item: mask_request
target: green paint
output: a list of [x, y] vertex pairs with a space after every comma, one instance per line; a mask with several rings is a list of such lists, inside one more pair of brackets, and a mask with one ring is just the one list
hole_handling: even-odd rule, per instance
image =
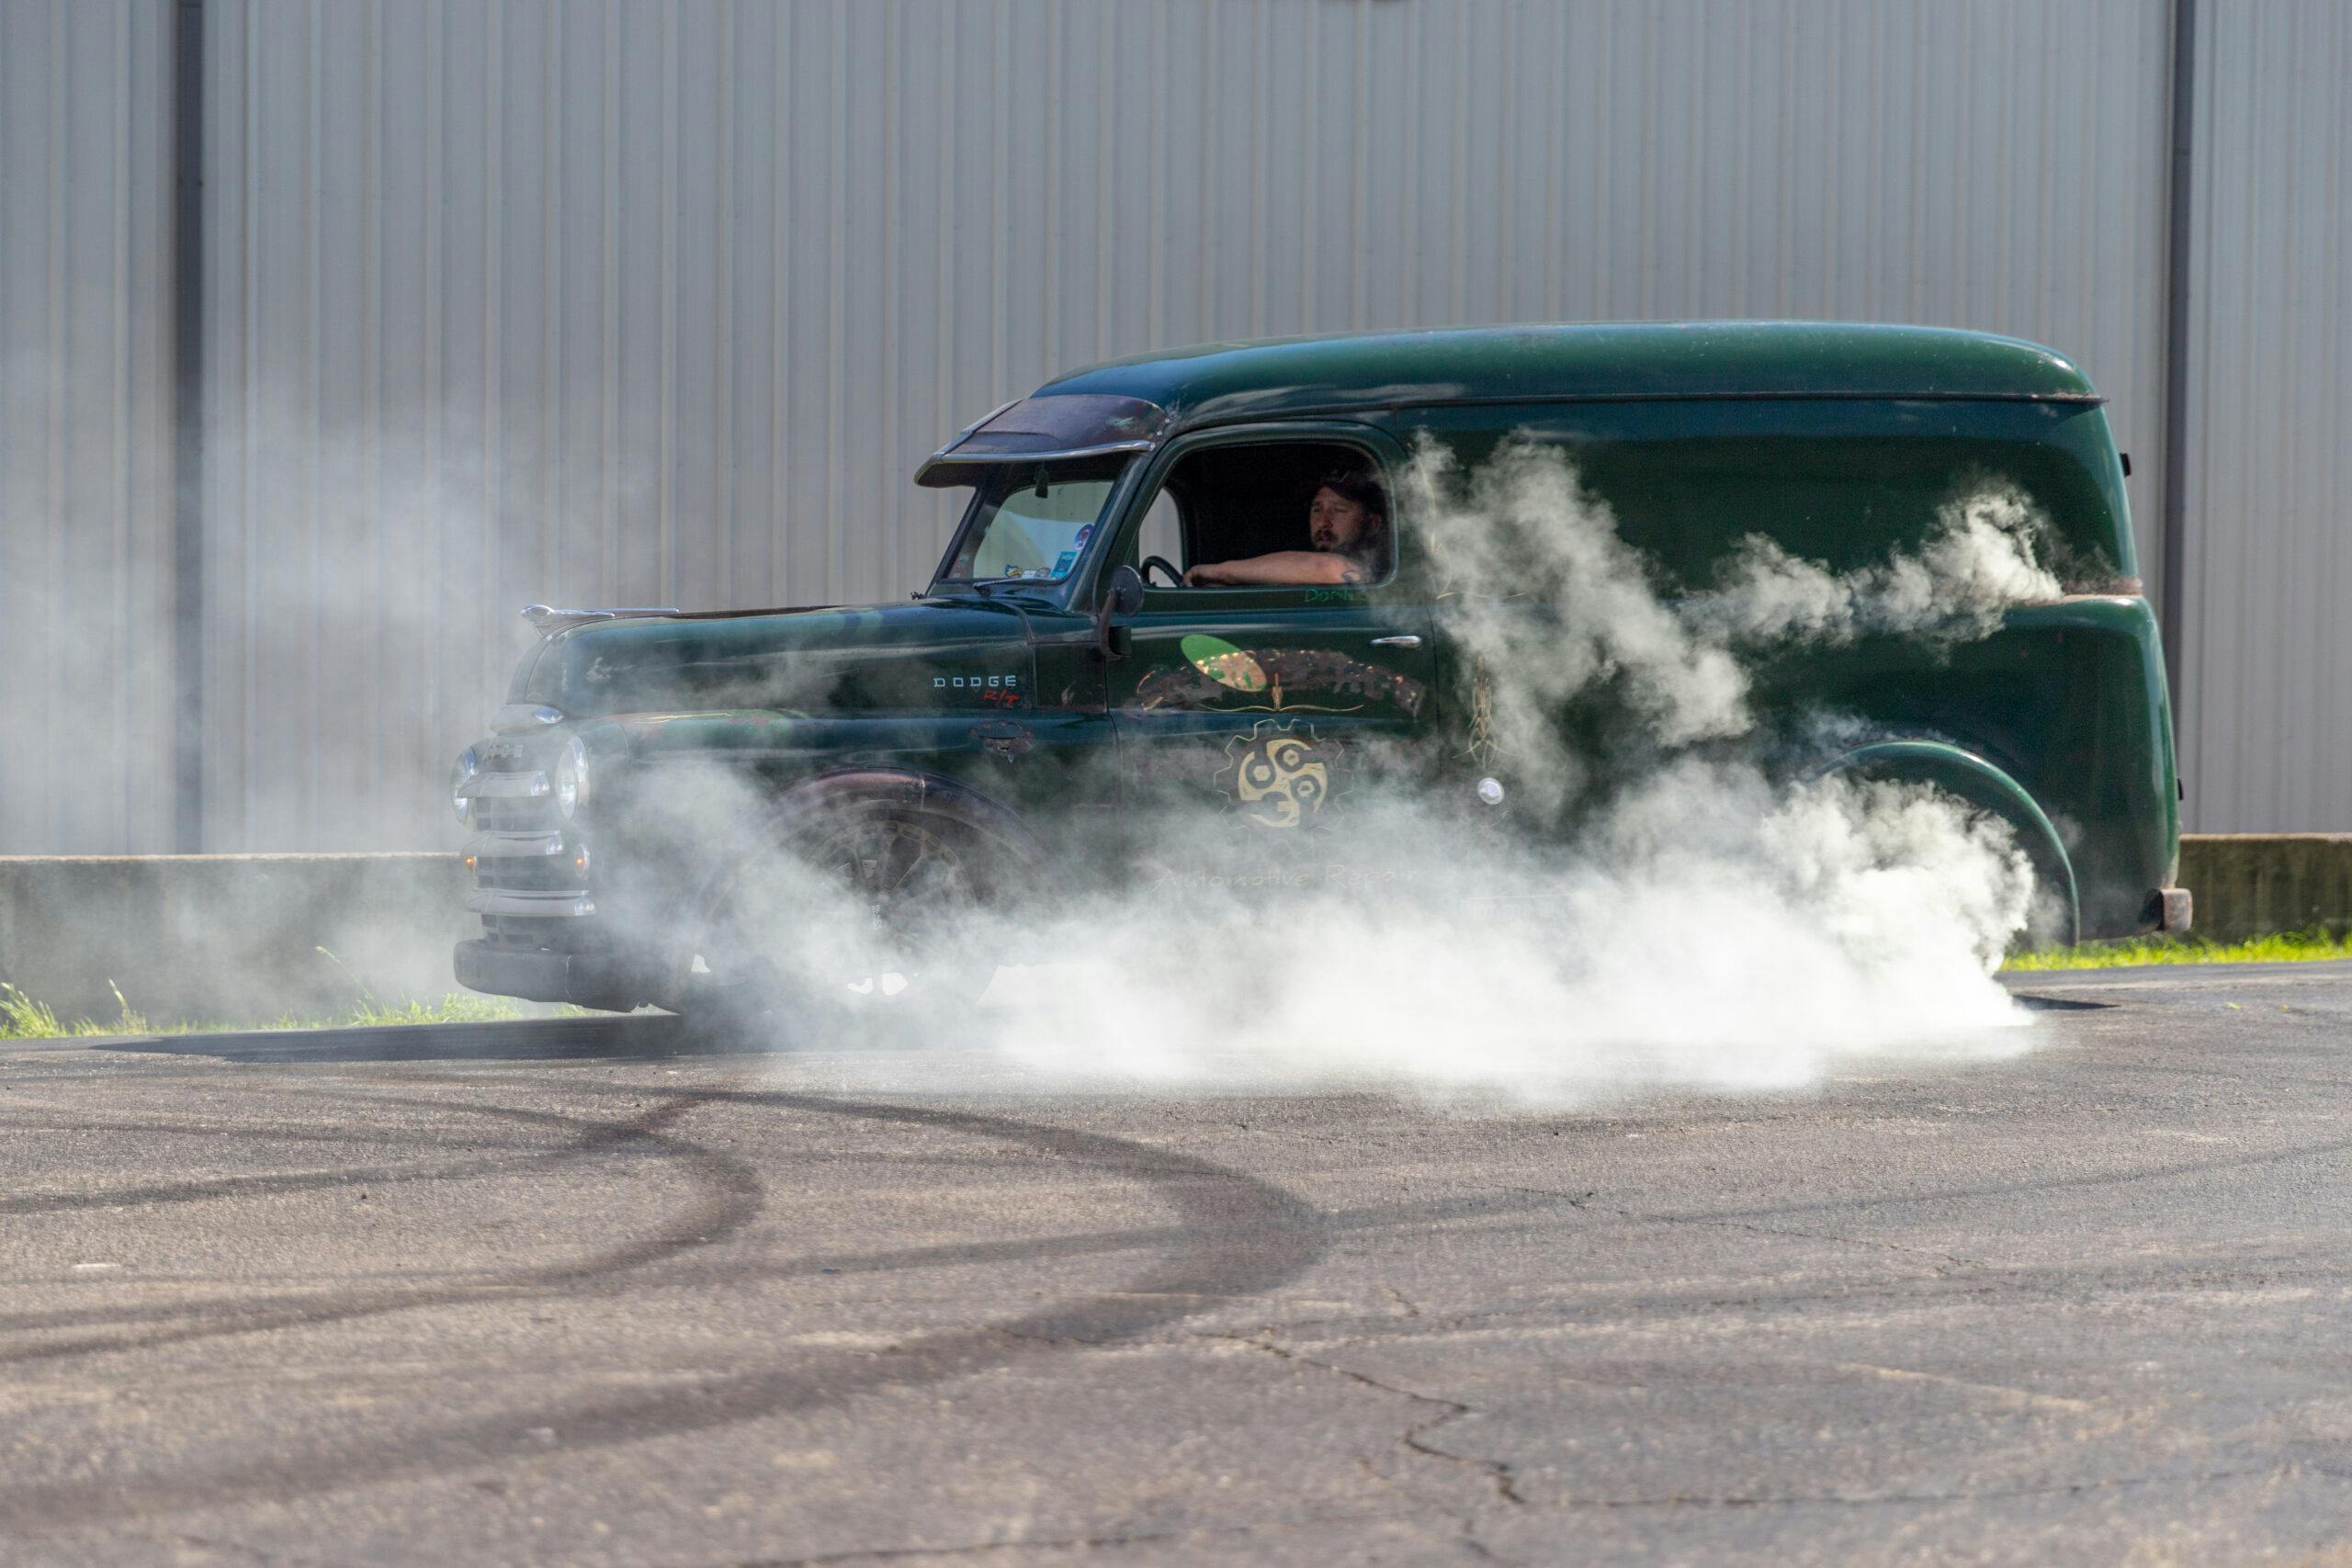
[[1644, 397], [1834, 396], [2025, 397], [2087, 400], [2097, 396], [2081, 369], [2050, 348], [2010, 338], [1936, 329], [1833, 323], [1712, 322], [1514, 327], [1352, 335], [1184, 348], [1089, 367], [1049, 383], [1037, 394], [1097, 393], [1136, 397], [1168, 410], [1178, 428], [1219, 417], [1271, 418], [1450, 402]]

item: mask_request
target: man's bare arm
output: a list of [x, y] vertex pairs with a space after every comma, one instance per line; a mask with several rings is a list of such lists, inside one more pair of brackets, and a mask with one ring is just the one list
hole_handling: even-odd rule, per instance
[[1186, 584], [1193, 586], [1275, 586], [1339, 584], [1363, 581], [1363, 569], [1346, 556], [1318, 551], [1287, 550], [1228, 561], [1195, 565], [1186, 573]]

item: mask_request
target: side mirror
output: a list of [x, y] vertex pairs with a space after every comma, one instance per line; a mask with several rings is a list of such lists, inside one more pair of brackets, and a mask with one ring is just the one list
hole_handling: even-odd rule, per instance
[[1131, 649], [1131, 631], [1125, 626], [1114, 624], [1114, 616], [1132, 615], [1143, 606], [1146, 592], [1146, 582], [1134, 566], [1121, 564], [1109, 576], [1104, 597], [1096, 612], [1095, 626], [1098, 651], [1105, 660], [1125, 657]]

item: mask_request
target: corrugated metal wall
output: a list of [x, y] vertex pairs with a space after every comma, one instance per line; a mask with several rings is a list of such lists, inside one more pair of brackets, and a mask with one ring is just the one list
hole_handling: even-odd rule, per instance
[[149, 0], [0, 0], [0, 851], [108, 852], [168, 850], [173, 826], [172, 521], [165, 323], [166, 8]]
[[[1787, 315], [1917, 321], [2013, 332], [2065, 347], [2109, 391], [2153, 577], [2163, 410], [2168, 0], [1171, 0], [643, 5], [617, 0], [207, 0], [207, 847], [412, 847], [449, 841], [441, 772], [494, 703], [529, 601], [742, 604], [897, 595], [928, 571], [947, 519], [907, 474], [947, 430], [1064, 367], [1163, 344], [1292, 332], [1487, 321]], [[162, 197], [59, 177], [56, 159], [152, 143], [164, 0], [117, 7], [0, 0], [6, 120], [0, 298], [12, 366], [29, 344], [42, 417], [69, 424], [77, 455], [110, 436], [48, 390], [84, 245], [127, 225], [119, 319], [148, 320]], [[12, 608], [75, 593], [150, 604], [161, 578], [57, 551], [92, 536], [23, 479], [27, 437], [0, 429]], [[0, 802], [0, 850], [93, 847], [112, 833], [70, 780], [19, 770]], [[2324, 256], [2337, 220], [2285, 205], [2206, 220], [2200, 267], [2263, 265], [2257, 222]], [[109, 847], [159, 848], [161, 752], [106, 769], [136, 780]], [[2215, 27], [2311, 49], [2328, 0], [2232, 9]], [[35, 635], [0, 674], [60, 704], [82, 689]], [[115, 96], [49, 96], [56, 34], [118, 39], [67, 51]], [[2216, 37], [2210, 90], [2242, 80], [2249, 115], [2287, 112]], [[2352, 791], [2313, 756], [2297, 788], [2340, 825]], [[164, 513], [145, 494], [105, 513], [107, 537], [137, 538]], [[2199, 188], [2227, 192], [2256, 152], [2209, 149]], [[2219, 383], [2196, 428], [2219, 451], [2238, 427]], [[2237, 552], [2199, 559], [2191, 637]], [[2202, 670], [2191, 682], [2191, 778], [2205, 768]], [[2247, 798], [2200, 792], [2195, 819], [2225, 827]], [[155, 333], [125, 324], [116, 363], [155, 357]], [[151, 383], [124, 372], [119, 401], [152, 409]], [[2226, 483], [2196, 460], [2199, 497]]]
[[526, 601], [733, 605], [896, 596], [922, 581], [947, 516], [907, 475], [946, 431], [1064, 367], [1168, 344], [1352, 327], [1559, 318], [1822, 315], [1951, 322], [2054, 340], [2082, 357], [2115, 398], [2119, 426], [2152, 474], [2159, 414], [2165, 7], [2156, 0], [1582, 5], [1356, 0], [918, 5], [254, 4], [212, 6], [209, 369], [224, 422], [212, 444], [211, 842], [223, 847], [432, 843], [443, 760], [475, 730], [515, 649]]
[[2237, 830], [2342, 829], [2352, 823], [2352, 643], [2342, 635], [2352, 593], [2352, 539], [2346, 538], [2352, 484], [2352, 9], [2335, 0], [2206, 4], [2198, 47], [2186, 487], [2182, 735], [2191, 821]]

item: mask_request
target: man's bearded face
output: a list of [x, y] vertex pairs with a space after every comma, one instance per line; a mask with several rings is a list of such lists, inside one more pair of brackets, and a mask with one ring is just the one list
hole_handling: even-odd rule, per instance
[[1327, 487], [1318, 489], [1311, 503], [1308, 522], [1313, 548], [1323, 552], [1351, 552], [1363, 538], [1371, 514], [1368, 509]]

